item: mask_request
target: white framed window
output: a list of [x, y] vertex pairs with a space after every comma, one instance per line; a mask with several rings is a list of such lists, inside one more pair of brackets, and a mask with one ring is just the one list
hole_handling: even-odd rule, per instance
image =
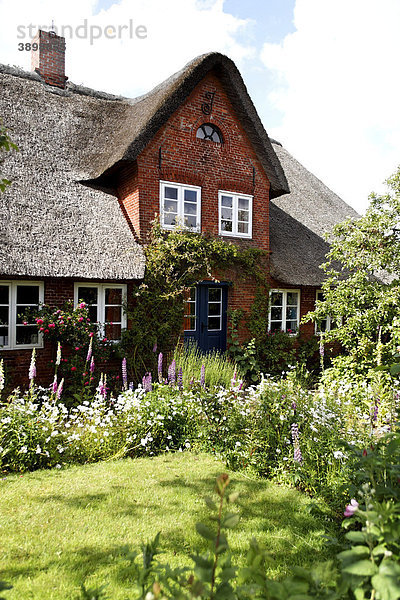
[[76, 307], [80, 301], [85, 302], [88, 306], [89, 317], [91, 321], [99, 324], [99, 335], [107, 340], [116, 342], [120, 340], [122, 335], [122, 331], [126, 328], [126, 316], [123, 306], [126, 300], [126, 294], [127, 288], [126, 284], [103, 284], [82, 282], [84, 283], [74, 283], [74, 302]]
[[44, 300], [44, 286], [43, 282], [21, 281], [0, 281], [0, 349], [24, 349], [38, 347], [42, 347], [43, 343], [42, 335], [38, 331], [36, 323], [32, 316], [28, 317], [25, 315], [32, 311], [37, 310]]
[[164, 229], [174, 229], [178, 224], [194, 231], [200, 232], [201, 226], [201, 188], [196, 186], [187, 185], [164, 181], [160, 181], [160, 206], [161, 224]]
[[297, 333], [299, 327], [300, 305], [300, 290], [270, 290], [270, 300], [269, 327], [271, 332], [276, 331], [283, 331], [290, 334], [294, 334]]
[[249, 195], [237, 194], [224, 191], [219, 191], [219, 234], [225, 236], [230, 236], [248, 238], [252, 238], [252, 207], [253, 197]]
[[185, 302], [184, 327], [184, 331], [196, 331], [197, 304], [197, 288], [193, 287], [188, 291], [187, 296]]
[[[329, 313], [326, 317], [315, 322], [315, 334], [319, 335], [318, 334], [331, 331], [331, 330], [336, 328], [338, 321], [335, 322]], [[316, 290], [316, 301], [324, 302], [324, 295], [322, 290]]]

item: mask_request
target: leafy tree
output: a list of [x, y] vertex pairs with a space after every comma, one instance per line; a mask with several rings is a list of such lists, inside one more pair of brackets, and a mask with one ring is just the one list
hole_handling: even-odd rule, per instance
[[[4, 159], [3, 156], [3, 152], [7, 152], [11, 150], [18, 150], [18, 147], [11, 141], [6, 128], [5, 128], [0, 119], [0, 167]], [[11, 183], [8, 179], [2, 177], [0, 172], [0, 192], [3, 192], [7, 186]]]
[[358, 219], [348, 219], [334, 228], [330, 251], [327, 256], [327, 261], [322, 267], [327, 274], [322, 287], [325, 301], [317, 302], [316, 310], [307, 314], [305, 320], [321, 321], [329, 314], [337, 326], [323, 335], [327, 341], [338, 340], [348, 356], [336, 358], [336, 365], [341, 364], [361, 374], [365, 374], [369, 370], [389, 365], [396, 355], [400, 340], [400, 168], [387, 182], [389, 193], [382, 195], [371, 194], [369, 207], [365, 215]]

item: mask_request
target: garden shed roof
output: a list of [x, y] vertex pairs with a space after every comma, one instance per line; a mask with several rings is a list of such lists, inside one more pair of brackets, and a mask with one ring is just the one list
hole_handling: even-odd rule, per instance
[[325, 234], [331, 234], [334, 225], [348, 218], [358, 218], [359, 214], [302, 165], [278, 142], [272, 140], [273, 147], [281, 163], [290, 187], [290, 192], [274, 199], [270, 206], [270, 238], [271, 260], [271, 275], [280, 282], [295, 285], [319, 286], [325, 275], [319, 266], [326, 261], [325, 256], [329, 250], [329, 245], [325, 238]]

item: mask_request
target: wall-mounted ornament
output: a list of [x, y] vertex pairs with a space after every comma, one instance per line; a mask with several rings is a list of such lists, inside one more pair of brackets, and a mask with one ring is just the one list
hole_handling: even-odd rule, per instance
[[201, 109], [204, 115], [210, 115], [212, 111], [213, 104], [215, 93], [216, 92], [206, 92], [205, 95], [207, 102], [203, 102], [201, 105]]

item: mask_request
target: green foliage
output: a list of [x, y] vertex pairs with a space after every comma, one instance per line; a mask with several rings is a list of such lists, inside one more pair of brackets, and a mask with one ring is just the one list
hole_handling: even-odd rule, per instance
[[173, 357], [175, 359], [177, 369], [182, 368], [183, 376], [183, 387], [189, 390], [191, 383], [199, 382], [201, 378], [201, 369], [204, 364], [205, 386], [212, 389], [219, 386], [229, 388], [236, 371], [236, 376], [239, 380], [244, 378], [238, 365], [225, 354], [214, 351], [207, 353], [202, 353], [195, 344], [178, 344], [175, 349]]
[[[364, 375], [376, 367], [389, 368], [396, 353], [400, 340], [400, 247], [399, 240], [400, 208], [400, 168], [396, 174], [387, 181], [390, 190], [386, 195], [378, 196], [372, 193], [366, 214], [357, 220], [348, 220], [334, 228], [334, 236], [327, 262], [323, 267], [327, 275], [323, 284], [324, 302], [317, 302], [316, 310], [307, 315], [306, 320], [320, 320], [330, 314], [338, 326], [323, 336], [328, 340], [338, 340], [350, 358], [349, 363], [356, 373]], [[334, 358], [333, 365], [339, 361]]]
[[[12, 142], [10, 138], [7, 130], [4, 126], [0, 119], [0, 166], [4, 160], [3, 156], [3, 152], [8, 152], [12, 150], [18, 151], [18, 147]], [[0, 176], [0, 192], [4, 192], [7, 186], [11, 184], [11, 181], [8, 179]]]
[[331, 600], [377, 599], [386, 600], [397, 600], [400, 596], [400, 504], [390, 500], [385, 503], [380, 503], [373, 499], [373, 494], [366, 486], [361, 493], [365, 502], [365, 511], [353, 499], [350, 514], [356, 515], [344, 525], [348, 528], [354, 523], [361, 525], [361, 530], [351, 531], [345, 535], [348, 546], [337, 555], [338, 563], [317, 563], [309, 569], [294, 566], [291, 575], [279, 581], [270, 579], [266, 574], [266, 566], [273, 561], [271, 554], [254, 539], [250, 541], [245, 567], [238, 568], [233, 562], [228, 540], [228, 531], [239, 524], [239, 513], [231, 511], [231, 505], [237, 500], [238, 494], [227, 494], [229, 479], [228, 474], [221, 474], [216, 481], [217, 502], [207, 496], [204, 501], [211, 513], [212, 527], [202, 522], [196, 524], [196, 530], [208, 548], [207, 552], [196, 552], [191, 554], [193, 568], [171, 568], [169, 564], [161, 564], [156, 557], [159, 552], [159, 533], [153, 541], [142, 545], [141, 560], [138, 552], [130, 554], [130, 573], [135, 600], [194, 600], [246, 600], [250, 599], [269, 600], [305, 600], [312, 598]]
[[243, 277], [261, 277], [260, 257], [264, 254], [262, 250], [254, 249], [242, 250], [236, 245], [214, 236], [192, 232], [179, 228], [169, 232], [162, 230], [159, 221], [154, 221], [149, 242], [145, 247], [146, 261], [146, 270], [144, 280], [135, 293], [135, 305], [132, 310], [128, 310], [128, 317], [132, 327], [124, 335], [122, 345], [125, 351], [133, 381], [139, 381], [143, 372], [156, 370], [156, 356], [152, 349], [156, 346], [165, 353], [176, 346], [182, 330], [185, 295], [190, 287], [205, 279], [216, 281], [215, 274], [228, 269], [239, 269]]
[[228, 354], [238, 366], [243, 374], [245, 379], [249, 383], [255, 383], [259, 381], [261, 368], [257, 358], [256, 339], [254, 338], [247, 342], [240, 342], [238, 332], [238, 328], [243, 316], [243, 309], [237, 309], [230, 312], [230, 328], [228, 340], [229, 347], [228, 350]]

